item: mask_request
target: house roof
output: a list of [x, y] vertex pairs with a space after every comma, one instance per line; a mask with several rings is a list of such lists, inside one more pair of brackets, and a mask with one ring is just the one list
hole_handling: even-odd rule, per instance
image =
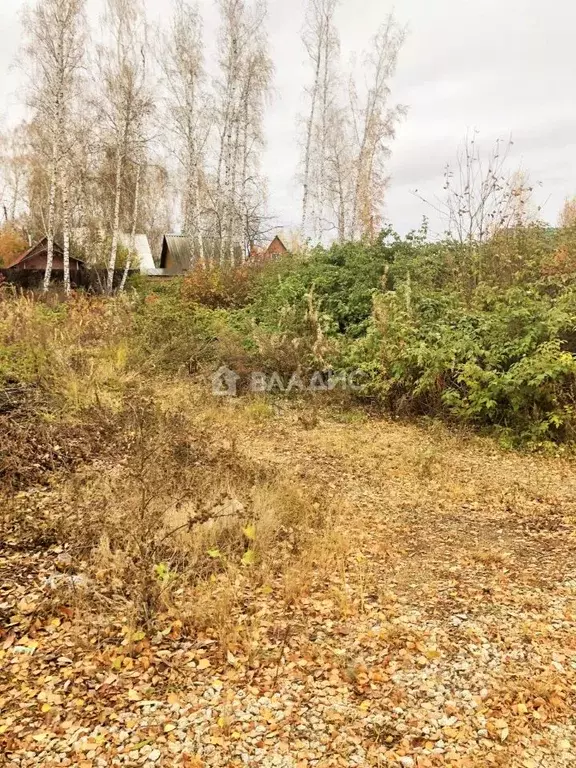
[[185, 235], [166, 234], [163, 238], [160, 265], [160, 269], [166, 269], [166, 264], [168, 253], [172, 257], [174, 264], [173, 270], [175, 269], [182, 272], [187, 271], [191, 266], [193, 262], [194, 252], [194, 246], [193, 239]]
[[[148, 274], [150, 270], [154, 270], [156, 267], [147, 235], [143, 233], [137, 233], [134, 239], [134, 250], [138, 258], [140, 272], [143, 274]], [[88, 227], [79, 227], [71, 231], [74, 240], [80, 245], [85, 247], [91, 243], [90, 238], [95, 236], [104, 242], [108, 232], [103, 228], [92, 233]], [[131, 244], [131, 233], [120, 231], [118, 234], [118, 243], [124, 248], [129, 249]]]
[[[138, 258], [140, 271], [143, 274], [148, 274], [151, 270], [155, 270], [156, 266], [152, 254], [149, 243], [148, 238], [145, 234], [136, 234], [134, 240], [134, 250]], [[126, 248], [130, 248], [131, 244], [131, 236], [129, 233], [119, 232], [119, 243]]]
[[[261, 259], [276, 255], [282, 252], [288, 253], [288, 250], [285, 245], [280, 236], [276, 235], [270, 243], [265, 247], [253, 245], [250, 250], [250, 258], [255, 259]], [[280, 249], [274, 248], [275, 244], [279, 244]]]
[[271, 249], [275, 242], [278, 242], [283, 249], [287, 252], [288, 250], [286, 246], [283, 241], [279, 235], [276, 235], [268, 246], [266, 250], [267, 252]]
[[[42, 252], [48, 248], [48, 238], [45, 236], [22, 253], [12, 259], [12, 261], [5, 266], [5, 269], [9, 269]], [[54, 252], [60, 255], [63, 255], [63, 249], [54, 241]], [[70, 258], [83, 264], [82, 260], [72, 257]]]

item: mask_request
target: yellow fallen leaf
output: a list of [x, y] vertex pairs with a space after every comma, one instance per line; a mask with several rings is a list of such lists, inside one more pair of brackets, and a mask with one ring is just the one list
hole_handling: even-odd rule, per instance
[[135, 689], [130, 689], [127, 695], [129, 700], [134, 701], [140, 701], [142, 698], [141, 694]]
[[171, 723], [166, 723], [164, 726], [164, 732], [168, 733], [174, 730], [175, 730], [176, 726], [175, 724]]
[[198, 669], [202, 670], [206, 669], [211, 666], [210, 660], [206, 658], [202, 658], [199, 662], [198, 665]]
[[45, 713], [49, 712], [52, 708], [51, 704], [45, 703], [44, 703], [41, 708], [41, 712], [44, 713]]

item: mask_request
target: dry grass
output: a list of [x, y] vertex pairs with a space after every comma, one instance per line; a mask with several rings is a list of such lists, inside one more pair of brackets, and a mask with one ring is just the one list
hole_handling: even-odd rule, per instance
[[128, 617], [130, 625], [153, 624], [158, 617], [175, 619], [192, 628], [215, 627], [220, 638], [232, 636], [247, 593], [263, 588], [267, 582], [284, 579], [287, 600], [292, 602], [331, 559], [337, 546], [332, 536], [335, 515], [331, 501], [238, 452], [233, 441], [220, 440], [199, 424], [198, 411], [183, 409], [180, 387], [159, 402], [151, 393], [133, 393], [124, 413], [115, 465], [94, 464], [70, 477], [52, 500], [42, 525], [64, 547], [68, 558], [67, 573], [81, 576], [82, 583], [71, 591], [69, 579], [59, 585], [61, 599], [71, 600], [84, 613]]
[[[34, 296], [9, 297], [0, 297], [0, 419], [3, 427], [2, 482], [6, 500], [2, 522], [4, 533], [26, 548], [60, 545], [65, 561], [49, 600], [55, 605], [60, 599], [88, 618], [123, 617], [132, 625], [148, 624], [166, 616], [192, 627], [217, 627], [221, 638], [230, 636], [249, 592], [265, 587], [267, 581], [286, 578], [286, 599], [293, 600], [332, 557], [333, 502], [262, 463], [238, 452], [234, 436], [245, 428], [274, 422], [276, 412], [269, 400], [252, 398], [241, 408], [224, 407], [184, 379], [133, 365], [140, 356], [130, 335], [132, 306], [129, 299], [106, 300], [77, 297], [64, 304], [52, 295], [46, 303]], [[27, 488], [40, 485], [46, 490], [28, 497]]]

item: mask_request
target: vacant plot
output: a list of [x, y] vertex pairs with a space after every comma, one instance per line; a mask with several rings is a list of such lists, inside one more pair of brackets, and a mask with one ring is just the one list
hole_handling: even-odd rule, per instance
[[[0, 736], [7, 765], [367, 766], [572, 766], [576, 758], [576, 668], [575, 475], [572, 461], [502, 453], [492, 442], [384, 421], [338, 421], [338, 416], [250, 401], [194, 409], [194, 424], [209, 433], [213, 452], [224, 452], [215, 466], [232, 506], [250, 496], [254, 530], [244, 530], [245, 546], [211, 551], [214, 570], [195, 580], [182, 580], [157, 606], [154, 620], [137, 622], [133, 604], [116, 583], [120, 566], [102, 552], [98, 570], [92, 553], [74, 550], [68, 530], [59, 542], [57, 526], [43, 539], [42, 526], [72, 501], [59, 486], [20, 493], [19, 508], [33, 510], [34, 523], [8, 527], [3, 547], [1, 604], [3, 626]], [[164, 587], [170, 580], [170, 565], [155, 575]], [[246, 485], [229, 470], [236, 462]]]

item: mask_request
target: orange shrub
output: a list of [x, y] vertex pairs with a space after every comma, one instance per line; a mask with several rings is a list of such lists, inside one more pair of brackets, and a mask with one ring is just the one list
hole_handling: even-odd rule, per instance
[[22, 236], [8, 225], [0, 226], [0, 267], [8, 265], [12, 260], [27, 248], [27, 243]]
[[182, 296], [184, 300], [197, 303], [212, 308], [238, 308], [248, 304], [255, 279], [259, 271], [259, 266], [255, 264], [235, 266], [210, 266], [206, 268], [198, 265], [190, 272], [185, 277], [182, 288]]

